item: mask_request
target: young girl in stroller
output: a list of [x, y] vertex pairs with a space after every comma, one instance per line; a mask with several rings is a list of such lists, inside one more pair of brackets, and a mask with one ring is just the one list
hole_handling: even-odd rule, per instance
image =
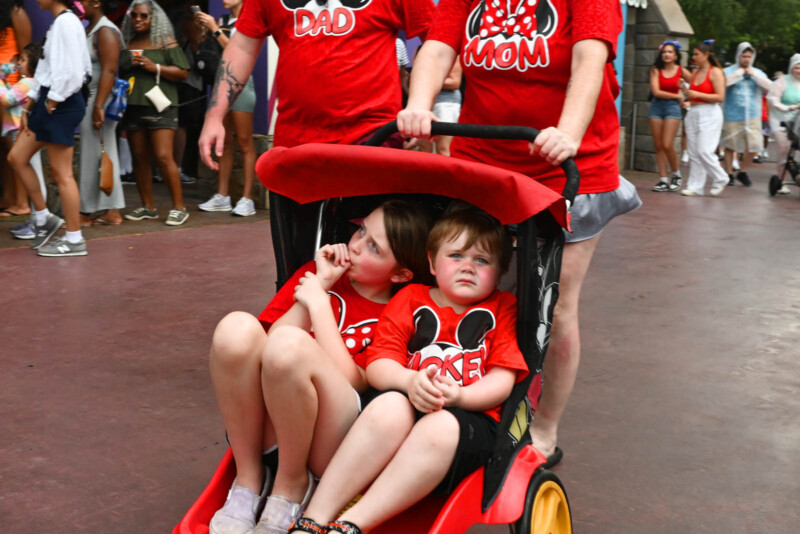
[[[236, 478], [224, 506], [213, 516], [208, 529], [213, 534], [285, 532], [309, 499], [315, 484], [314, 474], [321, 474], [362, 408], [359, 394], [366, 390], [364, 348], [371, 342], [376, 322], [390, 296], [406, 282], [426, 280], [428, 268], [424, 250], [430, 223], [420, 205], [396, 200], [386, 202], [366, 216], [348, 244], [326, 245], [319, 250], [315, 259], [299, 269], [258, 317], [235, 311], [221, 320], [215, 331], [210, 352], [211, 377], [236, 464]], [[262, 456], [262, 451], [272, 452], [280, 444], [280, 462], [274, 479]]]

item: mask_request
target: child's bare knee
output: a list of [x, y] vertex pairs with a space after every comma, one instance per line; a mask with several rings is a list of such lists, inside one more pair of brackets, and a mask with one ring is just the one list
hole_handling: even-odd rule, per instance
[[399, 430], [407, 433], [409, 428], [414, 424], [414, 409], [407, 397], [399, 392], [391, 391], [379, 396], [368, 405], [359, 417], [364, 420], [375, 432], [383, 433], [392, 432]]
[[271, 330], [262, 354], [262, 370], [267, 376], [276, 377], [284, 377], [299, 370], [303, 361], [303, 352], [302, 347], [306, 346], [304, 342], [310, 337], [307, 332], [299, 328], [291, 326], [281, 326]]
[[229, 313], [218, 324], [213, 336], [210, 358], [221, 363], [236, 363], [259, 357], [259, 349], [263, 339], [266, 335], [261, 325], [255, 317], [247, 313], [238, 311]]
[[458, 445], [460, 434], [460, 429], [458, 421], [452, 413], [444, 410], [439, 411], [428, 414], [418, 421], [414, 429], [415, 438], [424, 442], [424, 446], [432, 450], [450, 451], [454, 450]]

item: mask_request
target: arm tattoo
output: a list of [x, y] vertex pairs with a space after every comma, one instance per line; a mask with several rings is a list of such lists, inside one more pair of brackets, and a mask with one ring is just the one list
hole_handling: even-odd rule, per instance
[[222, 89], [225, 93], [223, 98], [227, 98], [228, 105], [231, 106], [243, 89], [245, 84], [239, 81], [233, 73], [230, 63], [224, 59], [221, 59], [215, 78], [215, 82], [212, 91], [210, 101], [210, 108], [214, 107], [218, 104], [221, 88], [225, 83], [228, 88]]

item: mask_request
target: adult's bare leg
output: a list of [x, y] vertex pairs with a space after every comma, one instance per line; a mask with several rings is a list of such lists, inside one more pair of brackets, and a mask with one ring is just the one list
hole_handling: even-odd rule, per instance
[[80, 231], [80, 197], [78, 185], [74, 177], [72, 164], [73, 160], [74, 147], [47, 143], [46, 147], [54, 179], [58, 187], [60, 199], [66, 223], [66, 229], [70, 232]]
[[663, 131], [664, 121], [661, 119], [655, 119], [651, 118], [649, 121], [654, 146], [656, 153], [656, 160], [658, 173], [659, 177], [667, 177], [666, 164], [666, 159], [664, 153], [664, 148]]
[[242, 155], [243, 173], [243, 192], [241, 196], [252, 199], [252, 190], [255, 179], [256, 149], [253, 139], [253, 113], [238, 111], [231, 111], [230, 113], [236, 134], [236, 139]]
[[261, 357], [267, 336], [258, 320], [246, 312], [232, 312], [223, 318], [216, 327], [209, 356], [209, 368], [220, 411], [231, 446], [237, 470], [237, 484], [260, 494], [263, 481], [262, 453], [265, 443], [265, 428], [270, 428], [261, 387]]
[[30, 162], [34, 154], [45, 145], [44, 143], [36, 141], [35, 135], [27, 129], [19, 133], [17, 141], [12, 148], [8, 156], [8, 161], [27, 192], [34, 205], [35, 210], [41, 211], [47, 208], [46, 203], [39, 184], [38, 178]]
[[576, 379], [580, 357], [580, 342], [578, 306], [581, 288], [599, 238], [598, 236], [575, 243], [567, 243], [564, 247], [559, 287], [560, 293], [554, 312], [549, 346], [543, 367], [542, 386], [542, 394], [531, 428], [531, 436], [535, 447], [547, 457], [554, 453], [557, 442], [557, 434], [559, 422], [566, 407]]
[[182, 189], [178, 167], [175, 161], [173, 153], [173, 146], [175, 131], [167, 128], [149, 130], [151, 145], [158, 165], [165, 182], [167, 184], [173, 203], [173, 209], [182, 210], [185, 208], [182, 195]]
[[233, 134], [234, 136], [233, 126], [232, 111], [225, 116], [223, 121], [223, 125], [225, 129], [225, 139], [223, 153], [219, 159], [218, 182], [218, 189], [217, 193], [224, 197], [230, 196], [229, 187], [234, 163], [233, 144]]
[[306, 331], [296, 327], [284, 326], [271, 331], [264, 349], [262, 363], [262, 389], [269, 416], [274, 428], [280, 449], [280, 460], [272, 495], [283, 497], [294, 502], [301, 502], [308, 488], [307, 468], [321, 475], [358, 414], [358, 402], [356, 394], [347, 378], [337, 369], [319, 345]]
[[679, 170], [679, 159], [674, 145], [677, 132], [680, 125], [681, 121], [676, 119], [664, 119], [662, 127], [662, 141], [663, 152], [666, 162], [673, 173]]
[[137, 183], [137, 187], [143, 206], [150, 210], [155, 209], [153, 195], [153, 179], [152, 168], [150, 164], [151, 158], [150, 147], [150, 143], [147, 132], [145, 128], [138, 128], [140, 129], [127, 131], [127, 137], [132, 157], [133, 168]]

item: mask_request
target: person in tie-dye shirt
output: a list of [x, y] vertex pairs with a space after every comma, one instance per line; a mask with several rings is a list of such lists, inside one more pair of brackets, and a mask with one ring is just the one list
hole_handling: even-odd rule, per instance
[[[17, 58], [20, 76], [16, 84], [8, 85], [5, 75], [0, 75], [0, 104], [3, 114], [2, 130], [1, 134], [3, 138], [0, 142], [7, 144], [9, 151], [16, 139], [17, 133], [20, 127], [23, 105], [27, 101], [29, 91], [34, 88], [36, 83], [32, 77], [41, 54], [41, 45], [31, 43], [26, 46]], [[28, 214], [31, 210], [26, 190], [16, 176], [14, 176], [16, 196], [13, 205], [0, 212], [0, 217]]]

